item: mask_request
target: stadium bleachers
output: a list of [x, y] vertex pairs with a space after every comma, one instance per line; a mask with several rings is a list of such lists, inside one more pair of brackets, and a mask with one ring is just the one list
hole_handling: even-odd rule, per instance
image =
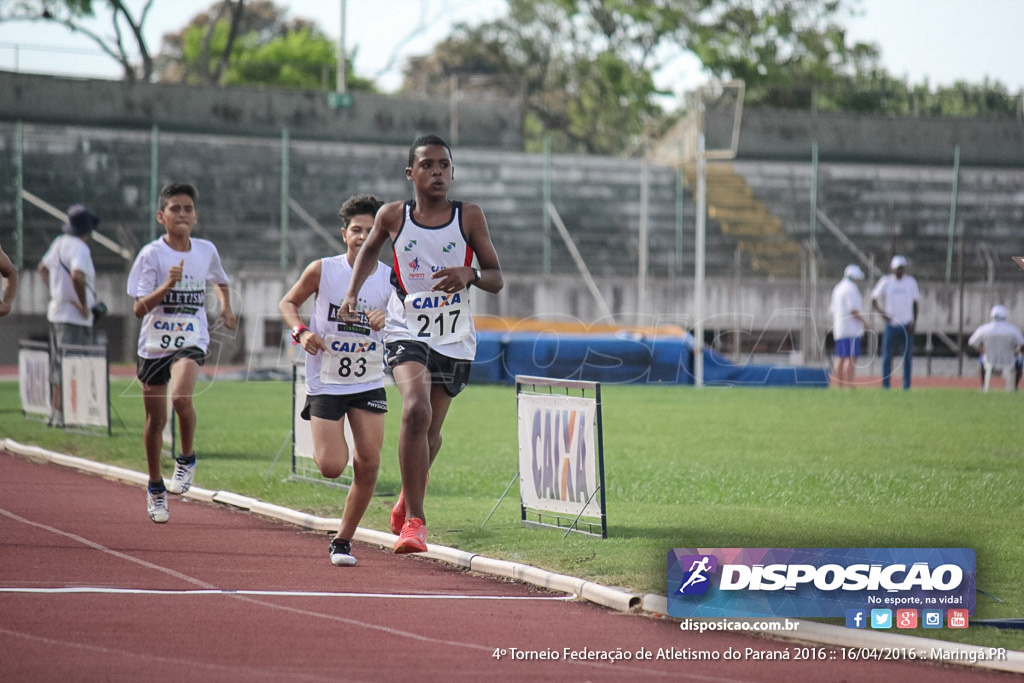
[[[946, 274], [954, 175], [953, 167], [840, 163], [821, 163], [818, 170], [817, 207], [864, 256], [873, 257], [880, 271], [887, 272], [890, 255], [900, 252], [909, 258], [911, 272], [920, 280], [944, 281]], [[955, 229], [951, 264], [951, 281], [957, 281], [962, 237], [965, 281], [1010, 280], [1020, 272], [1009, 257], [1021, 250], [1020, 238], [1024, 224], [1024, 170], [1013, 168], [971, 168], [960, 168], [956, 197]], [[792, 162], [734, 161], [731, 165], [758, 198], [784, 223], [786, 232], [802, 242], [809, 239], [812, 168], [809, 163]], [[839, 278], [845, 265], [858, 260], [857, 254], [818, 220], [815, 237], [825, 276]]]
[[[736, 239], [741, 253], [748, 258], [752, 269], [762, 276], [786, 278], [799, 278], [801, 269], [801, 248], [797, 239], [785, 229], [782, 219], [773, 213], [768, 205], [756, 195], [750, 184], [727, 163], [710, 163], [707, 167], [707, 192], [708, 218], [716, 223], [722, 233]], [[691, 163], [684, 166], [686, 181], [692, 187], [696, 185], [696, 165]]]
[[[838, 278], [845, 264], [858, 260], [851, 245], [885, 269], [891, 253], [905, 253], [917, 278], [941, 282], [946, 276], [953, 166], [828, 162], [819, 165], [817, 196], [821, 217], [815, 232], [821, 278]], [[158, 185], [177, 178], [197, 183], [201, 193], [199, 234], [217, 241], [229, 269], [279, 267], [282, 260], [282, 153], [281, 140], [160, 132], [157, 145]], [[798, 278], [808, 253], [812, 167], [809, 161], [741, 160], [709, 163], [707, 253], [707, 276], [730, 276], [738, 268], [750, 275], [783, 279]], [[102, 217], [102, 231], [133, 252], [153, 235], [149, 206], [152, 137], [149, 131], [28, 124], [24, 125], [23, 186], [60, 209], [84, 200]], [[639, 160], [555, 154], [551, 160], [551, 199], [594, 277], [629, 277], [638, 273], [643, 165]], [[455, 147], [456, 175], [453, 197], [470, 199], [484, 206], [504, 268], [522, 274], [543, 274], [545, 159], [540, 155]], [[291, 141], [287, 156], [288, 196], [325, 229], [336, 235], [338, 204], [353, 192], [370, 191], [390, 200], [407, 196], [406, 148], [337, 142]], [[958, 276], [961, 230], [966, 281], [1010, 281], [1020, 272], [1008, 257], [1020, 251], [1018, 235], [1024, 222], [1024, 170], [1014, 167], [963, 167], [959, 175], [952, 274]], [[646, 168], [649, 272], [650, 277], [692, 277], [695, 210], [693, 166], [683, 166], [683, 189], [676, 167], [652, 164]], [[294, 211], [288, 212], [284, 269], [298, 268], [331, 247]], [[25, 205], [24, 262], [33, 267], [59, 229], [56, 221], [37, 207]], [[572, 275], [578, 272], [568, 250], [553, 227], [550, 232], [551, 274]], [[111, 252], [93, 250], [100, 271], [123, 271], [126, 265]], [[13, 184], [0, 189], [0, 216], [13, 222]], [[0, 135], [5, 149], [14, 149], [14, 123], [0, 123]], [[13, 154], [0, 156], [0, 175], [14, 177]], [[841, 241], [825, 225], [827, 220], [847, 238]]]
[[[229, 270], [280, 266], [282, 234], [286, 242], [285, 269], [299, 268], [331, 247], [295, 211], [288, 211], [287, 231], [282, 230], [282, 148], [280, 139], [213, 136], [160, 132], [157, 145], [158, 186], [175, 179], [192, 182], [200, 189], [198, 236], [215, 240]], [[152, 225], [149, 207], [152, 136], [143, 131], [40, 125], [24, 125], [23, 187], [61, 210], [74, 203], [87, 202], [102, 218], [101, 231], [133, 252], [164, 229]], [[551, 159], [551, 199], [594, 277], [637, 274], [642, 166], [640, 160], [558, 155]], [[475, 201], [485, 209], [495, 244], [506, 268], [521, 273], [543, 273], [544, 156], [455, 148], [456, 176], [452, 197]], [[408, 148], [299, 140], [290, 142], [287, 157], [288, 196], [321, 226], [336, 236], [338, 206], [351, 194], [365, 190], [392, 201], [410, 195], [404, 175]], [[652, 164], [647, 168], [650, 275], [656, 277], [693, 275], [693, 192], [680, 188], [678, 174], [672, 167]], [[59, 221], [27, 202], [24, 211], [24, 263], [33, 267], [59, 230]], [[714, 220], [708, 230], [708, 274], [730, 272], [737, 240], [715, 228]], [[550, 233], [552, 274], [575, 274], [577, 270], [569, 251], [552, 226]], [[98, 247], [93, 254], [99, 271], [123, 271], [126, 265], [115, 254]], [[13, 185], [0, 189], [0, 215], [13, 221]], [[14, 124], [0, 123], [0, 138], [7, 149], [13, 148]], [[14, 177], [13, 155], [0, 156], [0, 174]], [[679, 191], [683, 191], [681, 217], [677, 211]]]

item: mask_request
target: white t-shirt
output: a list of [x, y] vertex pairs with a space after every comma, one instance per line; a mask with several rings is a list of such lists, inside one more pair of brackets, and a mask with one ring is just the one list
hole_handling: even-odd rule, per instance
[[47, 309], [48, 322], [92, 326], [94, 320], [90, 310], [86, 319], [75, 305], [79, 297], [75, 292], [70, 271], [81, 271], [86, 277], [86, 306], [88, 310], [96, 303], [95, 288], [95, 269], [91, 257], [91, 251], [87, 243], [79, 237], [70, 235], [61, 235], [55, 239], [42, 258], [40, 263], [48, 269], [50, 297]]
[[834, 288], [831, 295], [830, 308], [833, 318], [833, 335], [834, 339], [858, 338], [863, 334], [864, 326], [860, 319], [851, 315], [852, 312], [862, 313], [862, 298], [857, 284], [850, 279], [844, 277]]
[[[360, 393], [383, 387], [384, 371], [384, 339], [382, 330], [373, 330], [364, 321], [349, 323], [339, 319], [338, 312], [347, 292], [353, 271], [346, 254], [321, 259], [321, 274], [309, 328], [324, 340], [329, 349], [315, 355], [305, 354], [306, 380], [307, 395], [344, 395]], [[378, 262], [376, 271], [365, 280], [358, 297], [358, 310], [362, 312], [372, 309], [386, 311], [389, 299], [394, 293], [390, 282], [391, 268]]]
[[916, 279], [909, 275], [899, 278], [891, 274], [883, 277], [879, 280], [872, 292], [872, 298], [878, 300], [884, 312], [890, 319], [888, 324], [897, 325], [908, 325], [914, 322], [914, 314], [913, 305], [919, 298], [919, 291]]
[[1018, 346], [1024, 346], [1024, 335], [1020, 329], [1011, 323], [1004, 320], [993, 320], [978, 327], [972, 334], [968, 340], [968, 344], [973, 347], [984, 347], [985, 338], [995, 336], [1010, 336], [1014, 338]]
[[205, 303], [208, 284], [227, 285], [229, 280], [222, 266], [218, 251], [211, 241], [192, 237], [188, 252], [174, 251], [162, 237], [144, 246], [137, 256], [128, 277], [127, 293], [134, 298], [147, 296], [166, 281], [171, 268], [183, 262], [183, 277], [158, 305], [143, 317], [138, 345], [138, 356], [146, 359], [163, 358], [183, 348], [196, 347], [207, 352], [209, 341], [209, 331]]

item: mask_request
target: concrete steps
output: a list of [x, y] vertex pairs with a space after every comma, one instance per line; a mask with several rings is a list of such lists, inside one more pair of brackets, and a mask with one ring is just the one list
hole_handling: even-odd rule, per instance
[[[717, 222], [724, 234], [737, 239], [740, 250], [749, 257], [751, 266], [756, 272], [769, 277], [792, 278], [799, 277], [801, 266], [799, 243], [788, 235], [782, 220], [772, 212], [766, 204], [756, 197], [755, 193], [743, 176], [735, 172], [729, 163], [707, 163], [707, 188], [708, 218]], [[684, 180], [692, 190], [696, 187], [696, 163], [684, 164]]]

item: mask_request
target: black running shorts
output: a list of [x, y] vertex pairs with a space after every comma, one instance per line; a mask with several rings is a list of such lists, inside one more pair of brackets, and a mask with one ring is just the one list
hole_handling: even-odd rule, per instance
[[153, 359], [138, 358], [137, 377], [143, 383], [152, 386], [160, 386], [167, 385], [171, 376], [171, 367], [178, 360], [184, 358], [192, 359], [200, 366], [204, 365], [207, 354], [201, 349], [197, 347], [188, 347], [177, 351], [170, 355]]
[[384, 413], [388, 410], [385, 389], [379, 388], [354, 394], [342, 395], [324, 394], [307, 396], [305, 405], [300, 414], [303, 419], [309, 421], [312, 416], [331, 421], [339, 421], [350, 409], [359, 409], [377, 413]]
[[431, 374], [431, 383], [442, 386], [447, 394], [452, 397], [457, 396], [468, 385], [472, 361], [452, 358], [436, 351], [423, 342], [402, 340], [386, 344], [386, 354], [385, 361], [389, 368], [408, 362], [413, 362], [425, 366]]

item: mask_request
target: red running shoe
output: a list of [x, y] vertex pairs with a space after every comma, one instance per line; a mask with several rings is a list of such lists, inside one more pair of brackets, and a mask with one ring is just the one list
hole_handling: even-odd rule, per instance
[[401, 530], [399, 537], [394, 546], [394, 554], [403, 554], [423, 552], [427, 551], [426, 536], [426, 528], [424, 522], [417, 518], [411, 518], [404, 525]]
[[[393, 507], [390, 515], [389, 526], [391, 532], [396, 535], [400, 535], [406, 520], [406, 508], [404, 498], [404, 487], [400, 492], [399, 498]], [[429, 472], [426, 479], [429, 484]]]
[[393, 507], [390, 516], [389, 526], [392, 533], [396, 535], [400, 535], [406, 520], [406, 510], [404, 498], [404, 489], [402, 489], [396, 503]]

